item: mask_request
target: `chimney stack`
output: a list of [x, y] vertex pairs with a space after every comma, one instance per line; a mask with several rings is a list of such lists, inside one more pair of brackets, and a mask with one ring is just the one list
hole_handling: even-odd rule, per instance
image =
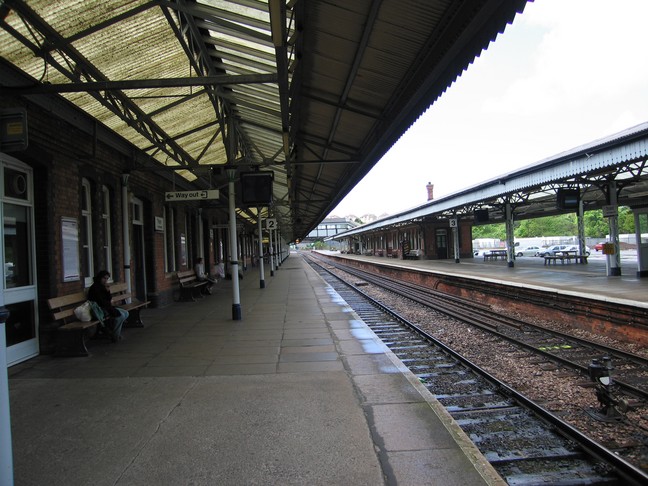
[[426, 186], [428, 199], [426, 200], [430, 201], [433, 200], [434, 196], [433, 195], [433, 191], [434, 185], [429, 182], [428, 183]]

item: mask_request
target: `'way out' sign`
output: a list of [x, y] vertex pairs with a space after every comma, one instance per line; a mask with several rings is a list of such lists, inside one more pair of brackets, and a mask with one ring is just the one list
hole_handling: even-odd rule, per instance
[[182, 191], [166, 192], [165, 197], [166, 201], [182, 201], [205, 200], [219, 199], [219, 190], [215, 189], [215, 190]]

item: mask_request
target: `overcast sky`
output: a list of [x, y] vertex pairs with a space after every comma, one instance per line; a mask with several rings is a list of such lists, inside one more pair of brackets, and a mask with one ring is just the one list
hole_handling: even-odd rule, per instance
[[538, 0], [527, 4], [524, 11], [425, 113], [331, 213], [336, 216], [394, 213], [424, 204], [427, 200], [426, 183], [433, 183], [436, 199], [648, 120], [648, 55], [646, 51], [646, 21], [648, 17], [648, 0]]

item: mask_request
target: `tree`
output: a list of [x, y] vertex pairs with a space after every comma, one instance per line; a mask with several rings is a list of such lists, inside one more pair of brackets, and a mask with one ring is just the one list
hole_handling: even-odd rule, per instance
[[584, 213], [585, 236], [596, 238], [604, 238], [609, 232], [608, 222], [602, 215], [602, 210], [592, 210]]
[[620, 234], [631, 234], [635, 232], [634, 215], [631, 209], [627, 207], [623, 206], [619, 207], [618, 216], [618, 226]]
[[505, 225], [500, 223], [501, 224], [491, 224], [478, 226], [474, 226], [472, 230], [472, 235], [474, 239], [480, 238], [497, 239], [503, 240], [506, 236], [506, 232]]
[[[551, 236], [578, 235], [577, 217], [575, 213], [529, 219], [515, 222], [514, 236], [520, 238]], [[603, 217], [601, 210], [585, 211], [583, 217], [584, 221], [585, 237], [604, 238], [609, 232], [609, 224], [607, 218]], [[505, 225], [500, 223], [473, 227], [473, 238], [494, 238], [504, 240], [506, 236]], [[630, 208], [623, 206], [618, 210], [618, 222], [619, 234], [635, 233], [634, 216]]]

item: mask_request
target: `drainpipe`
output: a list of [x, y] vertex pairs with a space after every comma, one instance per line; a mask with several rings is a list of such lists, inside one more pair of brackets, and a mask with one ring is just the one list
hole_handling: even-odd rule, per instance
[[[122, 173], [122, 216], [123, 236], [124, 258], [124, 280], [127, 286], [127, 292], [132, 293], [131, 280], [131, 274], [130, 270], [131, 258], [129, 227], [129, 213], [128, 190], [128, 185], [129, 173]], [[130, 299], [128, 299], [128, 303], [130, 303]]]

